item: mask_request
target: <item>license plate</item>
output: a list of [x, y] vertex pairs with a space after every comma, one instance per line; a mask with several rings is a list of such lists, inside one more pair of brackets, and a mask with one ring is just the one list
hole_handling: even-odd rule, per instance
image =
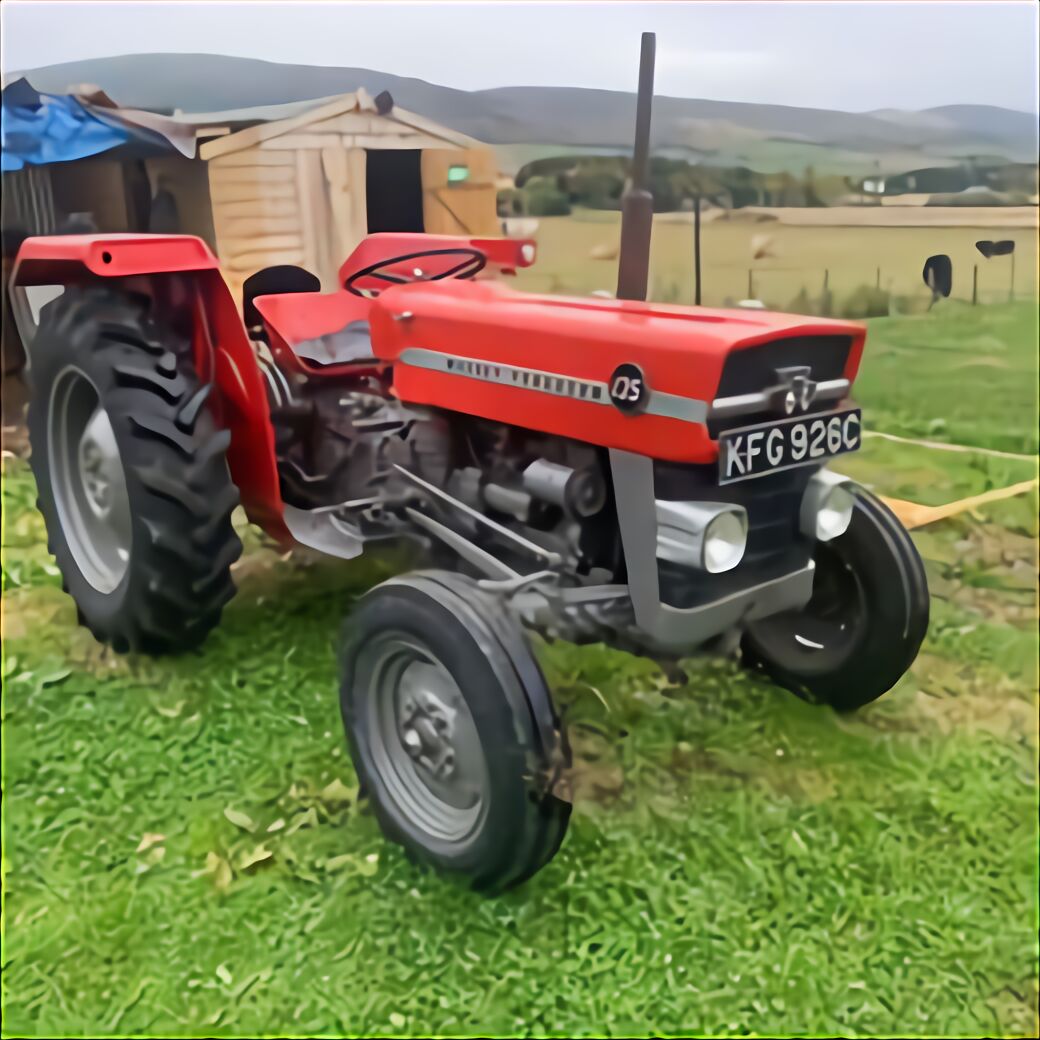
[[719, 436], [719, 484], [723, 485], [801, 466], [820, 463], [836, 456], [858, 450], [861, 438], [861, 413], [858, 408], [820, 416], [788, 419], [726, 431]]

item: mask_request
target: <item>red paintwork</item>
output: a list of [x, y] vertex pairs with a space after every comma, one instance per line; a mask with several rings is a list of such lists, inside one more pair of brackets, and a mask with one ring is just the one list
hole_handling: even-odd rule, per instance
[[[513, 274], [517, 268], [530, 266], [535, 260], [535, 247], [533, 241], [498, 238], [470, 238], [459, 236], [393, 232], [368, 235], [356, 248], [338, 271], [339, 286], [343, 286], [350, 275], [372, 265], [381, 259], [414, 254], [432, 250], [471, 249], [483, 253], [487, 259], [487, 265], [481, 275], [485, 277], [495, 273]], [[428, 277], [459, 262], [458, 256], [427, 257], [418, 262]], [[410, 277], [416, 261], [385, 267], [387, 273], [398, 271], [403, 275]], [[358, 287], [380, 291], [387, 289], [387, 283], [373, 279]]]
[[[202, 378], [215, 378], [219, 392], [213, 399], [223, 425], [232, 432], [227, 461], [249, 517], [279, 541], [292, 541], [284, 524], [266, 390], [240, 316], [215, 257], [203, 241], [195, 237], [121, 234], [60, 236], [26, 239], [20, 248], [12, 275], [12, 285], [71, 284], [97, 277], [126, 279], [131, 287], [195, 308], [193, 350]], [[183, 276], [172, 285], [166, 276]]]
[[[104, 277], [125, 277], [134, 275], [218, 269], [217, 259], [202, 240], [192, 236], [168, 235], [111, 234], [107, 235], [69, 235], [26, 238], [19, 250], [12, 278], [14, 284], [49, 284], [44, 274], [60, 275], [71, 265]], [[52, 284], [59, 284], [62, 279], [55, 279]]]
[[[416, 347], [607, 383], [618, 364], [631, 361], [642, 367], [649, 386], [655, 390], [710, 402], [714, 397], [727, 353], [786, 336], [842, 334], [854, 338], [845, 373], [851, 382], [858, 369], [865, 329], [859, 324], [756, 311], [697, 309], [595, 298], [571, 298], [520, 293], [497, 283], [454, 282], [450, 284], [418, 283], [386, 289], [373, 304], [370, 322], [377, 357], [392, 363], [406, 347]], [[394, 389], [403, 401], [436, 406], [606, 446], [681, 462], [710, 462], [717, 458], [717, 446], [703, 426], [655, 415], [629, 416], [603, 405], [402, 365], [394, 369]], [[405, 310], [414, 314], [408, 321], [393, 320]]]
[[[452, 279], [390, 286], [373, 280], [379, 298], [367, 299], [348, 292], [270, 295], [256, 299], [279, 365], [310, 378], [369, 373], [393, 365], [393, 392], [403, 399], [667, 460], [706, 463], [718, 456], [705, 426], [654, 415], [626, 416], [614, 407], [395, 364], [403, 348], [415, 347], [607, 383], [619, 363], [638, 363], [654, 390], [710, 402], [715, 395], [725, 357], [731, 352], [782, 337], [839, 334], [853, 338], [845, 373], [851, 382], [858, 370], [866, 330], [859, 324], [754, 311], [696, 309], [594, 298], [572, 298], [519, 293], [493, 281]], [[94, 277], [118, 278], [169, 306], [195, 309], [193, 352], [203, 378], [215, 378], [219, 391], [214, 403], [231, 435], [228, 461], [249, 517], [281, 541], [292, 540], [284, 524], [266, 388], [236, 305], [206, 244], [192, 236], [125, 235], [32, 237], [22, 244], [12, 276], [13, 285], [69, 283]], [[368, 236], [340, 268], [340, 281], [384, 258], [441, 249], [476, 249], [489, 258], [483, 275], [513, 272], [534, 262], [532, 242], [396, 233]], [[312, 366], [296, 356], [293, 346], [366, 317], [370, 322], [377, 366]], [[418, 263], [428, 276], [458, 261], [448, 256], [398, 264], [405, 275]], [[406, 310], [411, 318], [394, 320]]]

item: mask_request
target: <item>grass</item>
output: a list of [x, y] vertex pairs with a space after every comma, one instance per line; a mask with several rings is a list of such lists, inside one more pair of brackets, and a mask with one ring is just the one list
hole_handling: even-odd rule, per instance
[[951, 301], [940, 304], [935, 314], [872, 320], [855, 394], [863, 401], [871, 425], [889, 432], [1034, 455], [1038, 450], [1037, 413], [1037, 312], [1034, 302], [978, 308]]
[[[933, 592], [933, 622], [922, 656], [896, 690], [852, 719], [808, 707], [724, 660], [693, 658], [679, 681], [648, 662], [600, 647], [542, 646], [539, 653], [569, 724], [575, 751], [576, 815], [559, 857], [524, 889], [488, 901], [415, 867], [381, 838], [345, 755], [336, 705], [334, 642], [341, 616], [390, 565], [284, 561], [254, 533], [236, 573], [240, 592], [202, 653], [161, 661], [113, 655], [79, 629], [46, 550], [31, 477], [22, 463], [8, 463], [4, 478], [4, 1035], [409, 1035], [452, 1034], [1033, 1035], [1037, 1025], [1036, 498], [1026, 496], [916, 532]], [[962, 490], [1017, 476], [995, 461], [874, 442], [857, 463], [885, 493]], [[1010, 387], [1036, 361], [1022, 321], [1010, 312], [993, 326], [1015, 368], [979, 370], [976, 392]], [[881, 323], [870, 339], [905, 349], [960, 337], [961, 316]], [[1023, 396], [1018, 412], [990, 409], [976, 422], [980, 441], [994, 444], [1030, 426]], [[899, 433], [902, 388], [877, 377], [862, 394], [870, 417], [889, 417]], [[936, 403], [952, 437], [977, 427]]]
[[[716, 307], [748, 296], [748, 269], [752, 268], [752, 293], [775, 309], [788, 309], [802, 290], [814, 302], [821, 296], [825, 271], [829, 273], [829, 288], [838, 307], [859, 286], [874, 286], [880, 266], [882, 288], [908, 300], [903, 305], [923, 309], [930, 295], [921, 278], [926, 257], [940, 252], [950, 255], [953, 266], [953, 297], [964, 301], [971, 298], [973, 265], [979, 265], [979, 298], [988, 304], [1008, 300], [1010, 266], [1003, 257], [984, 261], [975, 249], [975, 241], [985, 238], [1012, 239], [1016, 242], [1016, 289], [1020, 298], [1036, 298], [1037, 232], [1035, 228], [977, 227], [880, 227], [802, 226], [739, 219], [704, 223], [702, 230], [703, 303]], [[619, 241], [618, 213], [579, 212], [569, 217], [542, 218], [539, 223], [537, 264], [518, 273], [517, 284], [532, 291], [583, 293], [616, 287], [616, 260], [590, 260], [592, 250]], [[658, 220], [654, 224], [650, 278], [651, 298], [662, 302], [693, 303], [693, 243], [690, 223]], [[752, 261], [754, 239], [769, 239], [769, 256]]]

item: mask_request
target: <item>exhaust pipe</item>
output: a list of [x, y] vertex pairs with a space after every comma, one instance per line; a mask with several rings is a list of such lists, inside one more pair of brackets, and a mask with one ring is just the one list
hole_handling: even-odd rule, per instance
[[653, 210], [652, 196], [647, 187], [650, 131], [655, 59], [655, 33], [643, 32], [641, 39], [641, 48], [637, 103], [635, 140], [630, 181], [622, 199], [622, 210], [617, 299], [646, 300]]

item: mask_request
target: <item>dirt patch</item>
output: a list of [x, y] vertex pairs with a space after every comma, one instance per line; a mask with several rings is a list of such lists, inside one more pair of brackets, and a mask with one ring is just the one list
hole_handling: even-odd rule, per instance
[[1002, 739], [1025, 740], [1034, 746], [1038, 745], [1038, 702], [1034, 690], [1025, 695], [1021, 685], [991, 667], [954, 661], [928, 652], [922, 652], [911, 670], [917, 684], [911, 704], [902, 706], [897, 713], [889, 714], [884, 701], [864, 718], [871, 727], [882, 731], [901, 732], [937, 731], [943, 734], [985, 732]]

